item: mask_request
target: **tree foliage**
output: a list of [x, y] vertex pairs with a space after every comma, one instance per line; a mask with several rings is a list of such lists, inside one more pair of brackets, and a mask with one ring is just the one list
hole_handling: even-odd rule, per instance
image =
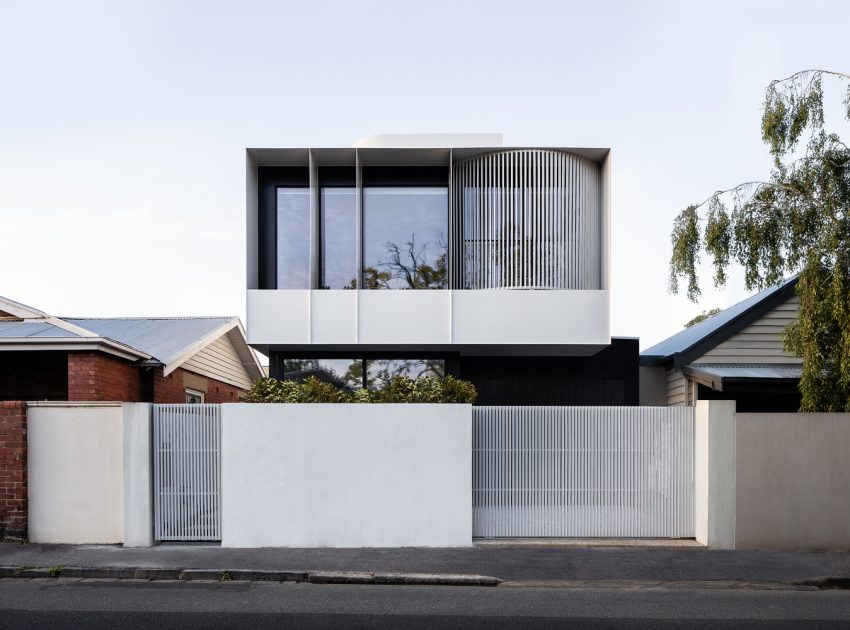
[[681, 278], [687, 281], [686, 295], [694, 301], [701, 295], [696, 271], [703, 251], [713, 262], [715, 287], [725, 286], [729, 264], [734, 260], [743, 267], [747, 289], [761, 289], [775, 284], [790, 274], [799, 274], [797, 289], [800, 305], [798, 321], [785, 331], [785, 349], [803, 358], [800, 386], [803, 411], [850, 411], [850, 150], [837, 134], [825, 126], [823, 80], [835, 80], [844, 91], [842, 112], [850, 121], [850, 75], [822, 70], [807, 70], [773, 82], [766, 88], [761, 131], [774, 162], [767, 181], [745, 182], [730, 189], [718, 191], [702, 203], [686, 207], [675, 219], [671, 236], [670, 291], [677, 294]]
[[721, 308], [713, 308], [708, 311], [704, 310], [699, 314], [687, 322], [684, 327], [689, 328], [716, 315], [721, 312]]
[[477, 397], [477, 391], [472, 383], [449, 376], [441, 379], [430, 377], [416, 379], [404, 376], [394, 376], [382, 389], [371, 389], [359, 388], [352, 390], [337, 387], [330, 383], [311, 376], [303, 380], [279, 380], [272, 378], [262, 378], [255, 381], [247, 395], [248, 402], [267, 403], [474, 403]]

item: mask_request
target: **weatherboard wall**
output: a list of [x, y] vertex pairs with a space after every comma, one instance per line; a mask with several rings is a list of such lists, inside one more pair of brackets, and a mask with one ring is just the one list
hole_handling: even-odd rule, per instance
[[774, 308], [757, 320], [707, 352], [691, 363], [718, 364], [740, 363], [753, 364], [800, 364], [800, 359], [783, 350], [782, 335], [787, 326], [796, 320], [799, 306], [799, 298], [794, 294], [790, 299]]
[[229, 335], [223, 335], [183, 363], [182, 367], [187, 370], [246, 390], [250, 388], [252, 380], [248, 372], [243, 364]]

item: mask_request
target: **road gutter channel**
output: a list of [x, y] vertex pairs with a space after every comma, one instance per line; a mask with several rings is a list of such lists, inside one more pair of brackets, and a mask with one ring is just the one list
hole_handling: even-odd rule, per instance
[[791, 590], [795, 591], [850, 590], [850, 577], [823, 577], [793, 582], [778, 582], [735, 580], [678, 580], [674, 581], [654, 580], [504, 580], [491, 576], [464, 574], [451, 574], [337, 571], [276, 571], [122, 567], [78, 567], [57, 565], [53, 567], [0, 566], [0, 578], [43, 579], [67, 578], [113, 580], [249, 582], [279, 582], [323, 584], [476, 586], [481, 587], [525, 588], [592, 589], [633, 590], [638, 589], [711, 590]]

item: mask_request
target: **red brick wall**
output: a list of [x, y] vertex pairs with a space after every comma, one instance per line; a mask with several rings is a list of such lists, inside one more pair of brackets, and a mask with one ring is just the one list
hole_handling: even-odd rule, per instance
[[[168, 403], [184, 403], [186, 384], [184, 380], [184, 371], [181, 367], [164, 377], [162, 367], [145, 370], [127, 361], [98, 352], [81, 352], [68, 354], [68, 401], [112, 401]], [[205, 401], [209, 403], [236, 402], [242, 390], [226, 383], [202, 377], [195, 377], [206, 381]]]
[[68, 401], [107, 401], [144, 402], [142, 371], [131, 362], [99, 352], [68, 353]]
[[[184, 372], [183, 368], [178, 368], [167, 376], [163, 376], [163, 368], [156, 368], [153, 380], [153, 388], [154, 394], [152, 402], [160, 404], [185, 402], [185, 390], [188, 386], [195, 390], [199, 387], [189, 386], [184, 382]], [[205, 403], [238, 402], [240, 393], [244, 390], [216, 380], [206, 378]]]
[[26, 431], [26, 403], [17, 401], [0, 401], [0, 539], [25, 539], [27, 534], [27, 516], [28, 512], [27, 491], [27, 454]]
[[208, 382], [207, 391], [205, 398], [205, 403], [214, 403], [239, 402], [239, 394], [244, 392], [244, 390], [222, 382], [207, 378]]
[[183, 378], [182, 369], [178, 369], [172, 372], [167, 376], [163, 376], [164, 367], [157, 367], [153, 376], [153, 398], [152, 402], [160, 404], [173, 403], [185, 403], [185, 388], [183, 382]]

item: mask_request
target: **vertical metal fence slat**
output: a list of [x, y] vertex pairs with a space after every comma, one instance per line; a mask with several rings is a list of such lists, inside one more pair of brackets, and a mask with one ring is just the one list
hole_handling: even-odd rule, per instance
[[154, 534], [157, 541], [217, 541], [221, 539], [220, 493], [221, 489], [221, 422], [220, 405], [159, 404], [153, 405], [154, 521]]
[[694, 415], [692, 407], [473, 407], [473, 536], [478, 537], [643, 537], [676, 538], [694, 536], [694, 456]]

